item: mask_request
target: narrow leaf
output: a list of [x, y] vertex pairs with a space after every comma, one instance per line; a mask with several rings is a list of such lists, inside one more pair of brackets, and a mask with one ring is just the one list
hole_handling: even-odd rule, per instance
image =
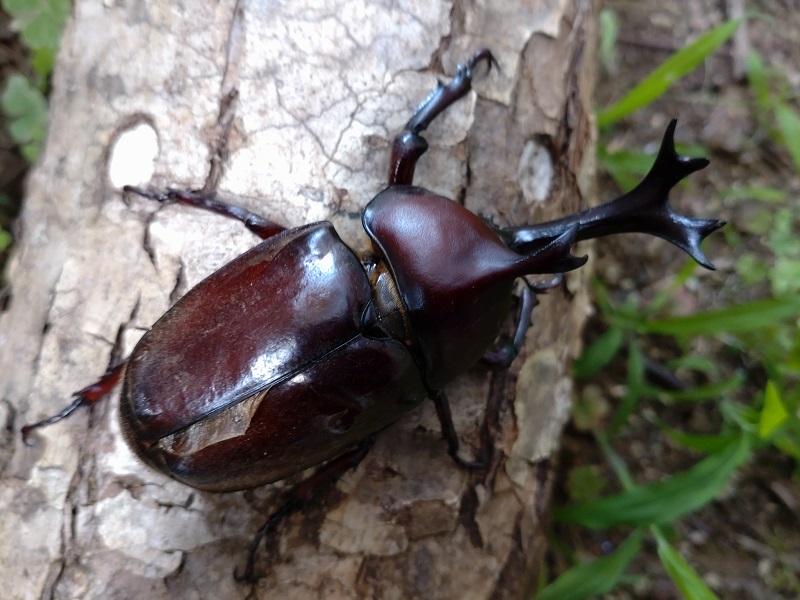
[[698, 386], [684, 390], [664, 390], [656, 388], [651, 388], [655, 393], [663, 397], [666, 397], [674, 401], [699, 401], [713, 399], [720, 399], [729, 393], [739, 388], [746, 378], [744, 373], [740, 372], [727, 379], [705, 385]]
[[644, 526], [654, 524], [666, 524], [709, 503], [720, 492], [730, 475], [748, 456], [750, 447], [748, 437], [742, 434], [738, 440], [719, 453], [707, 457], [688, 470], [657, 483], [635, 486], [618, 494], [595, 501], [575, 504], [555, 509], [553, 513], [555, 518], [597, 529], [602, 529], [619, 525]]
[[641, 530], [636, 530], [611, 554], [571, 568], [546, 587], [536, 596], [536, 600], [561, 600], [567, 598], [571, 600], [581, 600], [606, 593], [616, 586], [628, 565], [637, 554], [640, 548], [643, 536]]
[[657, 541], [657, 552], [662, 563], [670, 577], [686, 600], [718, 600], [718, 598], [686, 560], [667, 542], [664, 536], [657, 528], [653, 528]]
[[627, 387], [625, 396], [623, 397], [617, 410], [608, 428], [609, 432], [613, 434], [617, 432], [626, 422], [635, 409], [642, 394], [646, 392], [647, 388], [644, 383], [645, 364], [644, 357], [638, 347], [635, 343], [631, 343], [628, 347], [627, 376]]
[[716, 311], [711, 311], [680, 317], [672, 317], [640, 323], [640, 330], [648, 332], [679, 336], [712, 335], [722, 333], [740, 333], [754, 330], [778, 323], [787, 318], [800, 316], [800, 297], [788, 297], [786, 298], [773, 298], [736, 305]]
[[609, 9], [603, 9], [599, 14], [600, 34], [599, 55], [602, 62], [606, 69], [610, 73], [615, 73], [618, 67], [617, 52], [617, 41], [619, 26], [615, 13]]
[[763, 111], [772, 112], [773, 98], [769, 86], [766, 70], [762, 60], [760, 54], [755, 51], [750, 51], [746, 59], [746, 70], [748, 79], [750, 86], [754, 93], [759, 106]]
[[740, 434], [736, 433], [708, 434], [688, 434], [677, 430], [665, 429], [666, 435], [675, 442], [688, 449], [705, 453], [717, 453], [723, 450], [737, 440]]
[[781, 104], [776, 107], [776, 117], [778, 126], [782, 137], [782, 141], [789, 151], [794, 162], [796, 171], [800, 172], [800, 118], [792, 108], [785, 104]]
[[672, 83], [695, 69], [711, 54], [733, 35], [742, 20], [733, 20], [711, 30], [692, 43], [673, 54], [636, 86], [626, 96], [616, 103], [600, 111], [597, 118], [599, 127], [606, 126], [651, 103], [665, 92]]
[[738, 186], [738, 185], [719, 192], [724, 200], [734, 201], [739, 200], [755, 200], [763, 202], [776, 203], [781, 203], [786, 201], [787, 195], [786, 191], [778, 188], [766, 186]]

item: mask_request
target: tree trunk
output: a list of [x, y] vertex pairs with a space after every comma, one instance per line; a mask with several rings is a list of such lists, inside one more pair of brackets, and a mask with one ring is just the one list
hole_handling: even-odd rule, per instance
[[[533, 589], [545, 546], [543, 530], [553, 476], [553, 457], [570, 405], [569, 363], [586, 309], [580, 274], [541, 299], [522, 355], [507, 372], [493, 373], [477, 367], [447, 388], [465, 456], [483, 444], [493, 457], [487, 473], [466, 473], [447, 456], [433, 406], [427, 402], [381, 434], [366, 459], [302, 512], [287, 519], [260, 555], [256, 568], [266, 576], [256, 585], [235, 583], [231, 572], [244, 564], [247, 544], [287, 483], [227, 495], [198, 492], [150, 470], [135, 460], [119, 433], [116, 389], [110, 400], [41, 431], [31, 448], [20, 444], [19, 426], [58, 411], [73, 392], [95, 380], [118, 353], [126, 356], [142, 333], [186, 290], [257, 241], [238, 223], [183, 206], [160, 207], [141, 197], [122, 202], [119, 182], [141, 183], [154, 188], [216, 188], [257, 212], [291, 227], [328, 218], [356, 248], [366, 245], [358, 212], [385, 184], [392, 138], [440, 78], [445, 79], [480, 46], [492, 49], [501, 68], [476, 79], [473, 93], [442, 116], [425, 134], [431, 147], [420, 163], [415, 183], [456, 199], [504, 224], [540, 221], [574, 211], [589, 199], [593, 152], [591, 118], [593, 13], [589, 1], [440, 2], [436, 0], [396, 2], [290, 3], [223, 0], [216, 2], [78, 2], [64, 37], [54, 77], [49, 136], [41, 161], [32, 174], [10, 270], [11, 300], [0, 321], [0, 382], [7, 427], [2, 448], [0, 572], [8, 598], [335, 598], [520, 598]], [[129, 149], [132, 130], [156, 133], [153, 162], [146, 146]]]

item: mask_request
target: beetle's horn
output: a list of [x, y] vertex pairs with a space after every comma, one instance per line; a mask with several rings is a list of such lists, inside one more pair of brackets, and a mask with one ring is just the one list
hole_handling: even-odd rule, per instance
[[521, 253], [529, 253], [561, 234], [567, 227], [578, 225], [577, 240], [589, 239], [613, 234], [632, 232], [646, 233], [660, 237], [684, 250], [703, 266], [709, 269], [715, 268], [700, 249], [700, 243], [705, 237], [725, 224], [721, 220], [689, 218], [676, 213], [668, 203], [668, 195], [671, 188], [688, 175], [709, 165], [706, 158], [689, 158], [678, 155], [674, 145], [674, 133], [677, 120], [672, 120], [667, 129], [654, 165], [641, 183], [628, 193], [610, 202], [565, 218], [536, 225], [502, 229], [496, 232], [511, 249]]
[[535, 273], [541, 274], [546, 273], [561, 273], [576, 269], [584, 265], [588, 261], [588, 256], [575, 256], [570, 253], [570, 248], [577, 242], [578, 224], [571, 224], [560, 235], [535, 251], [526, 253], [525, 258], [514, 268], [520, 272], [520, 276]]

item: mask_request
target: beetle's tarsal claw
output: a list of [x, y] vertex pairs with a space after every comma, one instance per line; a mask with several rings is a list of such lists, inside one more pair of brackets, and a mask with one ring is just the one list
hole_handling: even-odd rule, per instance
[[482, 62], [486, 62], [486, 71], [487, 75], [493, 67], [499, 72], [501, 72], [499, 64], [490, 50], [483, 48], [477, 51], [470, 59], [465, 66], [466, 76], [471, 78], [474, 74], [474, 70], [477, 65]]
[[24, 425], [20, 431], [24, 444], [28, 446], [32, 445], [30, 437], [31, 432], [41, 428], [58, 422], [68, 417], [74, 411], [85, 403], [84, 398], [77, 393], [72, 402], [59, 412], [49, 417], [33, 423]]

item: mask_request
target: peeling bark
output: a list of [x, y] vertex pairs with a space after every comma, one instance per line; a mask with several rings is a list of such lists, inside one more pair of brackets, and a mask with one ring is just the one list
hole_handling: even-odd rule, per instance
[[188, 288], [257, 241], [237, 223], [178, 206], [158, 208], [139, 198], [125, 204], [107, 176], [112, 146], [136, 123], [154, 128], [159, 144], [150, 186], [218, 189], [254, 211], [291, 226], [328, 218], [357, 247], [365, 245], [358, 212], [385, 184], [391, 139], [440, 77], [448, 77], [478, 46], [493, 49], [502, 69], [476, 81], [475, 92], [432, 125], [426, 136], [432, 147], [418, 167], [417, 183], [454, 198], [502, 223], [516, 224], [560, 216], [589, 201], [591, 174], [592, 9], [589, 2], [560, 0], [452, 4], [439, 1], [304, 3], [215, 2], [99, 3], [79, 0], [63, 41], [54, 78], [50, 130], [42, 159], [32, 175], [10, 271], [11, 302], [0, 318], [0, 368], [5, 429], [2, 448], [0, 571], [12, 598], [520, 598], [532, 588], [542, 558], [554, 452], [569, 409], [570, 383], [567, 368], [586, 308], [580, 273], [541, 300], [523, 354], [506, 373], [489, 373], [476, 368], [447, 388], [465, 453], [483, 446], [492, 458], [488, 474], [469, 474], [456, 468], [447, 455], [432, 405], [425, 404], [381, 435], [367, 458], [301, 515], [290, 517], [262, 554], [257, 568], [267, 576], [254, 586], [237, 584], [230, 574], [243, 563], [247, 542], [288, 483], [232, 494], [200, 493], [154, 473], [136, 461], [119, 435], [116, 398], [44, 431], [33, 448], [20, 444], [18, 426], [59, 410], [77, 390], [101, 374], [116, 352], [126, 356], [142, 333]]

